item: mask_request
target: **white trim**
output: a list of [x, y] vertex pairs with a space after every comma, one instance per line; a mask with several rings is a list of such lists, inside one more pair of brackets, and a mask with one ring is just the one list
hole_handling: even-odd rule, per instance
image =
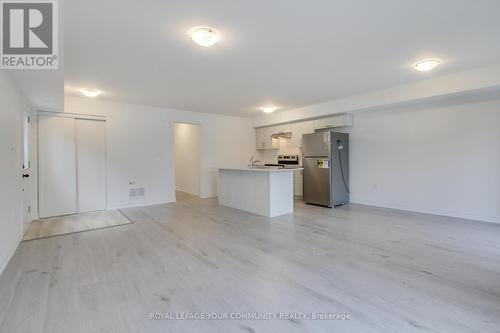
[[75, 150], [75, 188], [76, 192], [75, 197], [75, 214], [82, 213], [80, 212], [79, 203], [79, 199], [80, 195], [79, 190], [79, 169], [78, 165], [79, 159], [78, 160], [79, 155], [78, 154], [79, 150], [78, 137], [78, 125], [75, 117], [73, 121], [74, 144]]
[[65, 111], [59, 109], [53, 108], [37, 105], [31, 105], [31, 110], [35, 112], [54, 112], [61, 113]]
[[37, 115], [48, 116], [60, 117], [71, 118], [80, 119], [97, 120], [106, 121], [106, 116], [98, 115], [86, 114], [70, 113], [66, 112], [46, 111], [40, 110], [36, 110]]
[[173, 200], [171, 201], [151, 202], [145, 203], [125, 204], [127, 203], [119, 204], [115, 204], [110, 206], [107, 210], [113, 210], [130, 208], [141, 207], [146, 207], [156, 205], [167, 204], [176, 202], [176, 200]]
[[109, 182], [108, 184], [109, 177], [109, 173], [108, 166], [109, 168], [108, 159], [108, 123], [105, 118], [104, 129], [104, 136], [105, 160], [105, 205], [107, 210], [109, 198]]
[[217, 198], [218, 196], [218, 194], [210, 194], [206, 195], [200, 195], [199, 197], [203, 199], [213, 198]]

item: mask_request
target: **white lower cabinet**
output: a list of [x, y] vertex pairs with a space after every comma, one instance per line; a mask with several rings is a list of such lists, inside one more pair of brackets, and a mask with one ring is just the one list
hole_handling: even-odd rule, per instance
[[294, 195], [294, 196], [298, 196], [302, 197], [303, 195], [303, 180], [302, 182], [303, 176], [303, 170], [294, 171], [293, 181]]

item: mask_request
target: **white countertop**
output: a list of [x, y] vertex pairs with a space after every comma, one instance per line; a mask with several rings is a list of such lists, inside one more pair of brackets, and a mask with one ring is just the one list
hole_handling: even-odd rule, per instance
[[240, 168], [237, 167], [233, 168], [219, 168], [219, 170], [241, 171], [252, 172], [283, 172], [296, 171], [303, 170], [303, 168], [302, 167], [292, 168], [272, 168], [274, 167], [266, 168], [262, 168], [238, 167]]

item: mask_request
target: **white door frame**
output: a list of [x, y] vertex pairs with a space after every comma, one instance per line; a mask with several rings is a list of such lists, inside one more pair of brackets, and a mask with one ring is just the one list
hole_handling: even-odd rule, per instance
[[[37, 211], [35, 206], [37, 198], [36, 191], [37, 191], [36, 180], [33, 179], [36, 173], [33, 161], [35, 148], [33, 144], [34, 140], [34, 128], [36, 124], [34, 120], [33, 114], [29, 108], [26, 108], [22, 113], [22, 171], [22, 181], [23, 203], [23, 232], [27, 229], [32, 220], [36, 219]], [[26, 147], [28, 148], [28, 160], [25, 159]], [[26, 174], [28, 178], [25, 177]]]

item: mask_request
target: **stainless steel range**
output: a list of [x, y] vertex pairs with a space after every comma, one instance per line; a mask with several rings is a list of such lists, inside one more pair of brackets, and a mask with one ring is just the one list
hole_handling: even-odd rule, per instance
[[266, 163], [265, 166], [273, 167], [290, 168], [298, 168], [299, 166], [299, 155], [278, 155], [277, 163]]
[[299, 165], [299, 156], [297, 155], [278, 155], [278, 164], [282, 165], [286, 168], [297, 168]]

